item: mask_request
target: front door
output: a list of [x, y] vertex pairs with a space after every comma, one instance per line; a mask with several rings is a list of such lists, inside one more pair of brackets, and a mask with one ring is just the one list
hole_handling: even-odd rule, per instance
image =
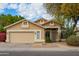
[[50, 31], [48, 30], [46, 30], [45, 35], [45, 40], [47, 43], [51, 42], [50, 37]]
[[46, 30], [46, 32], [45, 36], [47, 41], [52, 42], [56, 42], [57, 36], [57, 30], [55, 29], [49, 29], [51, 30]]
[[52, 32], [51, 36], [52, 36], [51, 40], [52, 42], [56, 42], [57, 36], [57, 30], [52, 30]]

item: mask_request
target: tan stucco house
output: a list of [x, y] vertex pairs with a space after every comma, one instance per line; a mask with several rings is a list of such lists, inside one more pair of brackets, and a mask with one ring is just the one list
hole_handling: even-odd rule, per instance
[[60, 40], [59, 39], [59, 34], [60, 28], [56, 23], [51, 20], [52, 21], [48, 21], [42, 18], [34, 22], [31, 22], [25, 19], [23, 19], [12, 24], [5, 27], [6, 31], [6, 42], [15, 43], [32, 43], [41, 42], [41, 43], [45, 42], [45, 40], [47, 37], [48, 35], [49, 37], [52, 41], [52, 42]]

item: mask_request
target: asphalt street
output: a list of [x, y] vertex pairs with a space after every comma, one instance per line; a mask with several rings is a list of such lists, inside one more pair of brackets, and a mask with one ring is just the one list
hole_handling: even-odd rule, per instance
[[1, 51], [0, 54], [0, 56], [79, 56], [79, 52], [77, 51]]

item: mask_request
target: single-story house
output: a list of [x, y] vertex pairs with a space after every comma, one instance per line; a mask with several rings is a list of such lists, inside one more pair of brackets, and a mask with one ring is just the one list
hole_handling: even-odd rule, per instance
[[50, 20], [52, 21], [48, 21], [42, 18], [43, 19], [40, 19], [34, 22], [29, 21], [25, 19], [23, 19], [12, 24], [5, 27], [6, 31], [6, 42], [15, 43], [30, 43], [41, 42], [41, 43], [45, 42], [45, 40], [48, 36], [51, 41], [52, 39], [52, 42], [57, 41], [58, 41], [60, 37], [59, 36], [60, 29], [59, 25], [57, 25], [54, 21]]

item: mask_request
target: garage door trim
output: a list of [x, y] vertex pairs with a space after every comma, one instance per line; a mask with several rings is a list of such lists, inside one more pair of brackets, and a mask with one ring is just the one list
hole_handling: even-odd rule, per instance
[[[34, 32], [10, 32], [9, 35], [10, 33], [10, 37], [9, 38], [11, 43], [33, 43], [34, 41]], [[19, 35], [20, 35], [20, 36], [19, 37]]]
[[[34, 32], [34, 33], [38, 31], [40, 31], [40, 34], [41, 34], [41, 30], [8, 30], [7, 33], [7, 40], [5, 41], [10, 42], [10, 33], [13, 32]], [[34, 35], [34, 41], [38, 41], [36, 39], [36, 35]], [[40, 39], [41, 39], [41, 35], [40, 35]]]

